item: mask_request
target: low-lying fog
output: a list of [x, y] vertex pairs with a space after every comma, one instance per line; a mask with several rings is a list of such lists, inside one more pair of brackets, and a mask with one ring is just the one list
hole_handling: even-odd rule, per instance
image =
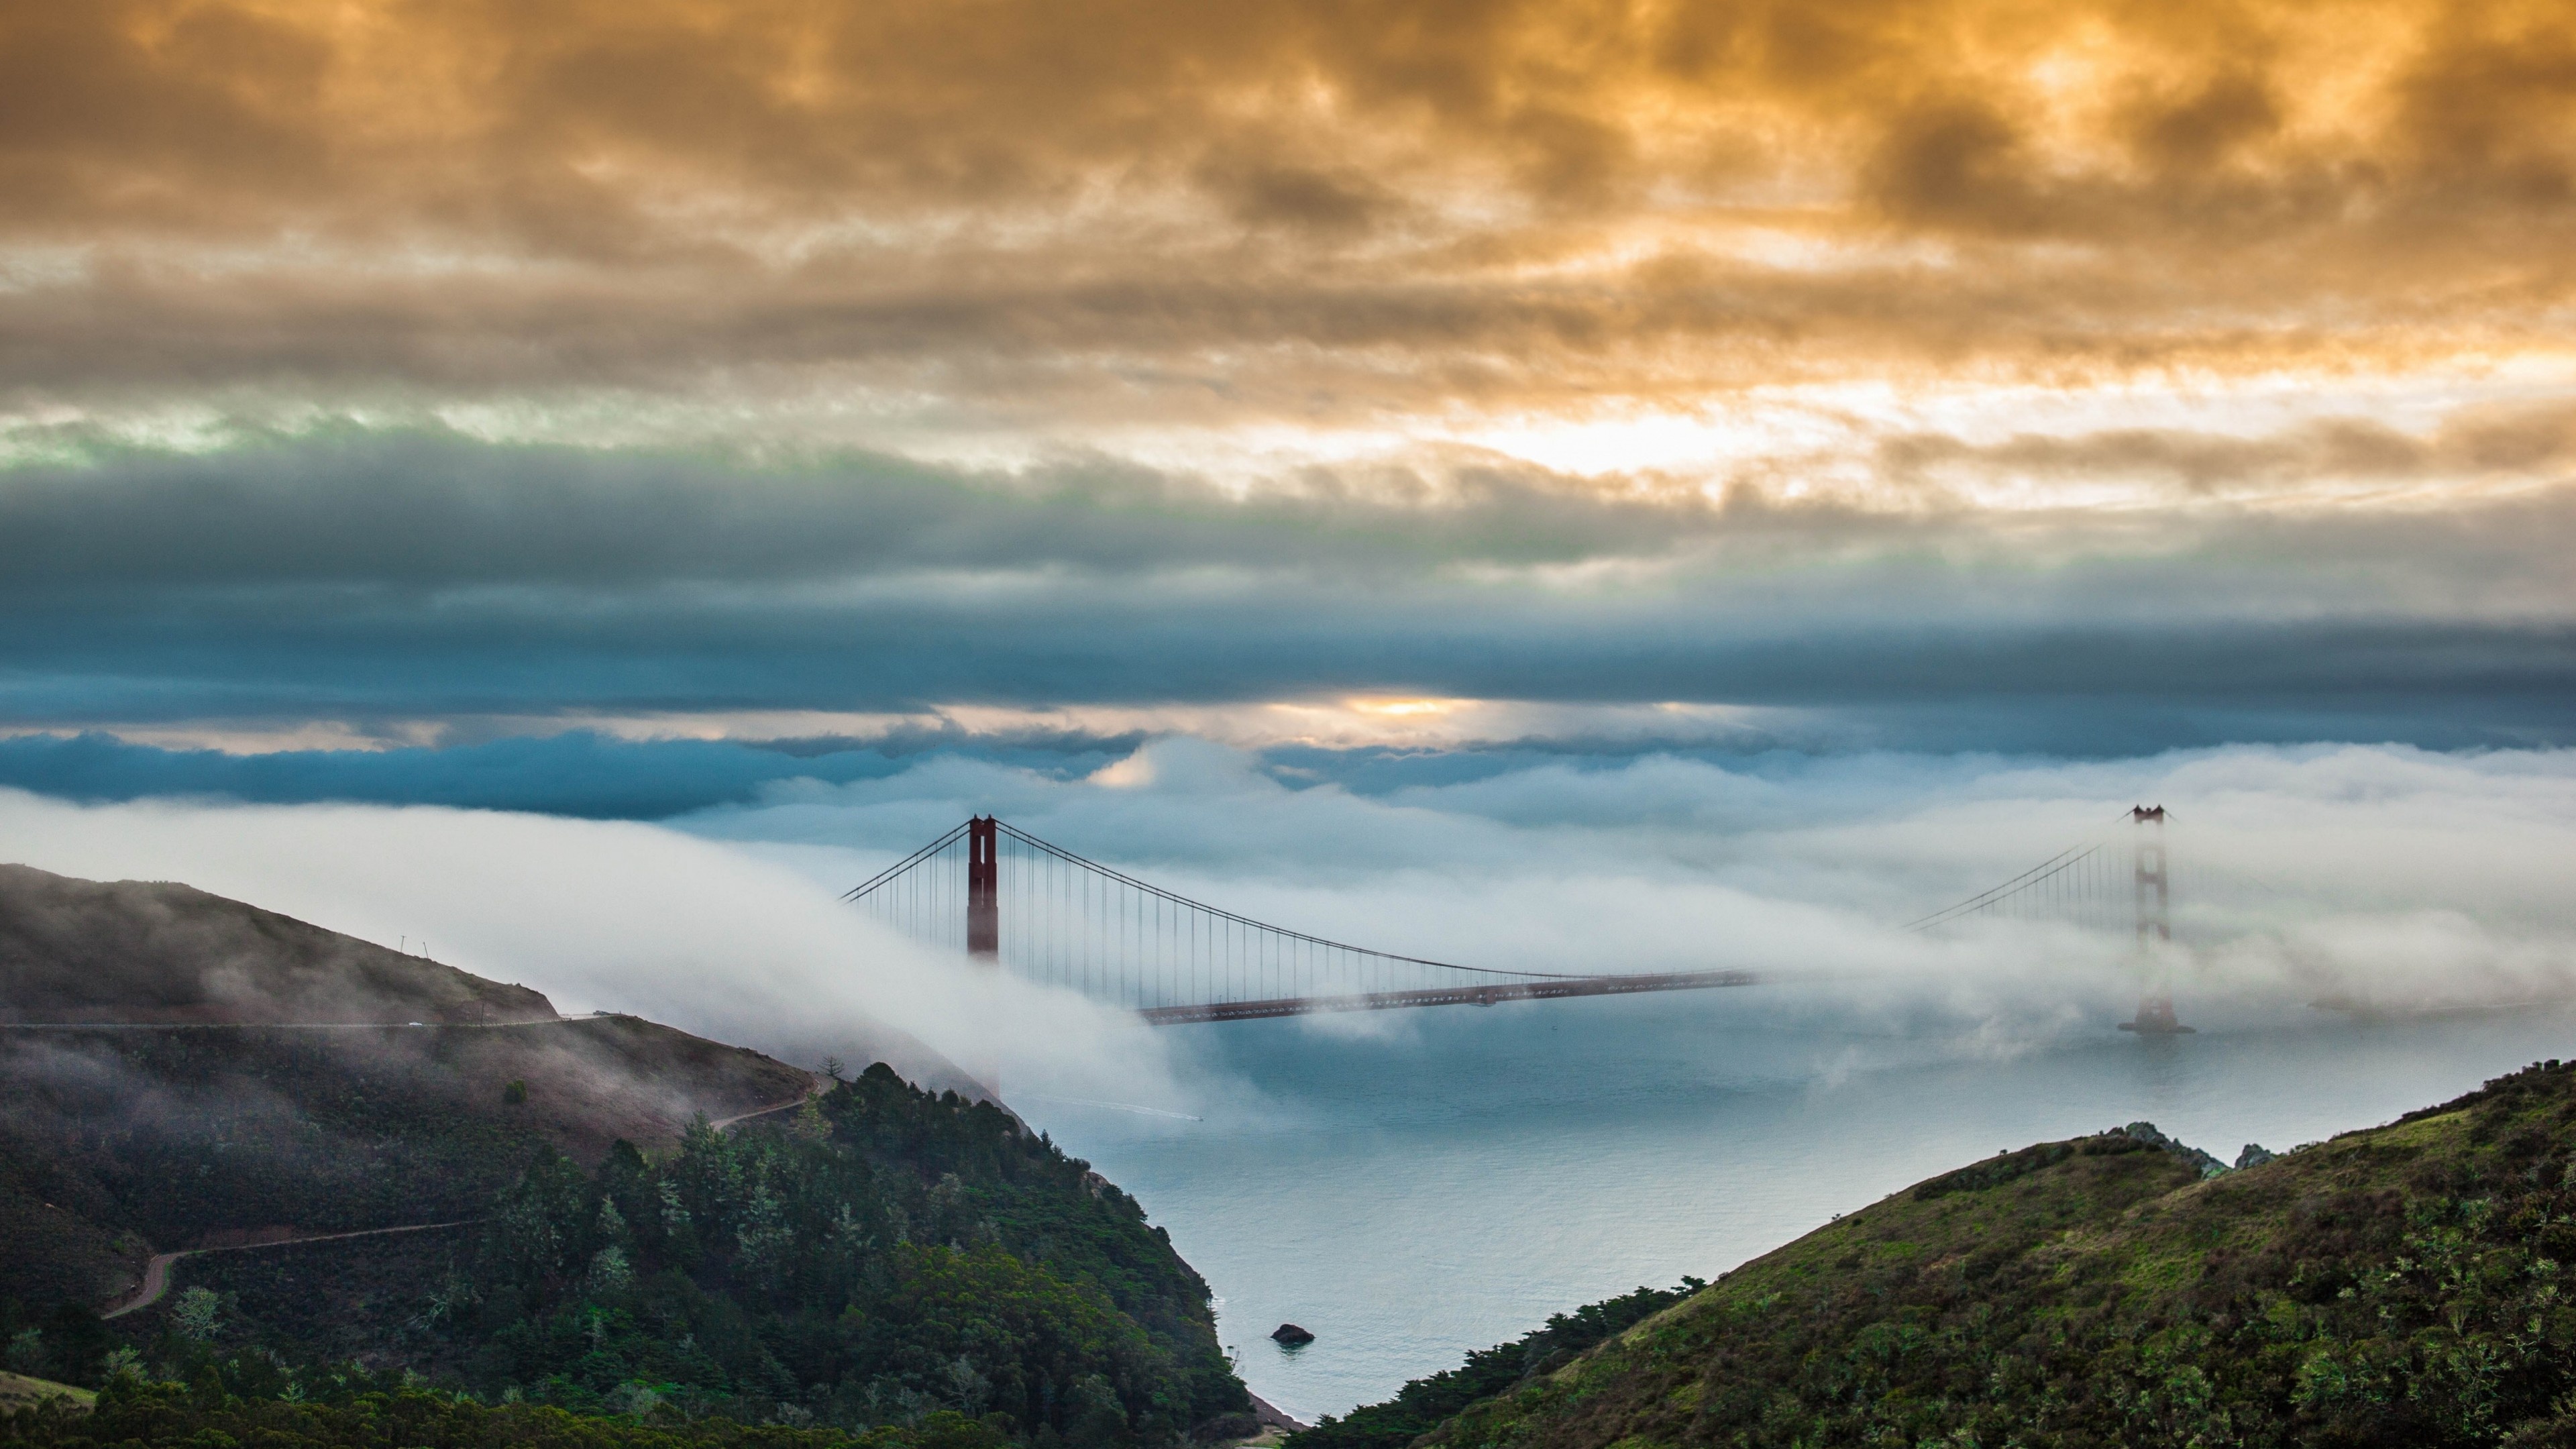
[[[881, 781], [773, 786], [759, 802], [649, 825], [436, 809], [166, 801], [87, 807], [0, 791], [0, 828], [25, 862], [71, 875], [176, 879], [549, 993], [562, 1009], [616, 1008], [819, 1060], [841, 1019], [868, 1012], [961, 1058], [1006, 1060], [1014, 1090], [1198, 1111], [1241, 1085], [1183, 1045], [1053, 991], [986, 979], [880, 932], [835, 900], [839, 891], [977, 810], [1200, 899], [1327, 936], [1451, 961], [1542, 970], [1746, 967], [1811, 989], [1731, 1010], [1861, 1024], [1990, 1056], [2093, 1030], [2136, 998], [2125, 933], [1987, 920], [1911, 937], [1891, 929], [2086, 840], [2125, 842], [2130, 804], [2165, 804], [2176, 886], [2177, 994], [2201, 1021], [2293, 1017], [2321, 998], [2407, 1009], [2552, 999], [2576, 990], [2576, 898], [2564, 886], [2576, 849], [2576, 751], [2440, 755], [2403, 748], [2235, 747], [2108, 763], [1885, 755], [1757, 760], [1735, 768], [1676, 758], [1563, 760], [1375, 795], [1284, 781], [1250, 755], [1175, 737], [1084, 779], [1060, 780], [963, 756], [937, 756]], [[1419, 1024], [1389, 1016], [1310, 1020], [1301, 1030], [1402, 1042]]]

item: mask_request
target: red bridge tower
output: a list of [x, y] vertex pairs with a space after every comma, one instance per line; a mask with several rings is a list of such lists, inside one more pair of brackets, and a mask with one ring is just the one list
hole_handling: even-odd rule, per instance
[[998, 868], [997, 852], [998, 836], [996, 817], [974, 817], [969, 822], [967, 877], [967, 952], [972, 959], [998, 964], [999, 951]]

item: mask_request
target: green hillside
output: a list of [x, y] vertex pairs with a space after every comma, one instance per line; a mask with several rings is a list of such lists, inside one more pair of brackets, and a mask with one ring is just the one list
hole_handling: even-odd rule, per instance
[[[2246, 1168], [2205, 1178], [2202, 1161], [2119, 1132], [2028, 1148], [1925, 1181], [1750, 1263], [1572, 1361], [1520, 1376], [1438, 1423], [1418, 1441], [1427, 1449], [1634, 1449], [1689, 1445], [2576, 1445], [2576, 1315], [2564, 1269], [2576, 1252], [2576, 1066], [2549, 1062], [2494, 1082], [2472, 1096]], [[1337, 1449], [1333, 1424], [1291, 1442]]]
[[[846, 1082], [630, 1017], [562, 1018], [528, 992], [529, 1021], [483, 1024], [479, 1005], [516, 993], [459, 973], [376, 974], [348, 993], [331, 987], [331, 966], [365, 954], [313, 929], [180, 888], [82, 890], [51, 877], [0, 892], [0, 949], [52, 1018], [89, 951], [85, 932], [156, 943], [141, 1009], [193, 1000], [187, 972], [294, 982], [265, 1021], [0, 1030], [0, 1368], [104, 1390], [90, 1427], [23, 1417], [0, 1434], [78, 1437], [148, 1420], [147, 1440], [207, 1432], [199, 1447], [358, 1431], [386, 1393], [458, 1443], [598, 1438], [613, 1432], [732, 1444], [726, 1424], [758, 1426], [778, 1444], [1143, 1449], [1235, 1427], [1250, 1401], [1216, 1344], [1207, 1288], [1130, 1198], [993, 1105], [915, 1089], [882, 1064]], [[387, 980], [459, 1001], [464, 1021], [316, 1029], [279, 1005], [384, 998]], [[100, 1314], [144, 1280], [145, 1259], [176, 1252], [165, 1295], [119, 1317]], [[271, 937], [287, 941], [290, 971], [243, 965]], [[83, 986], [95, 1016], [125, 1016], [107, 985]], [[308, 1242], [279, 1240], [427, 1225], [426, 1230]], [[164, 930], [171, 899], [187, 906], [190, 931]], [[64, 899], [78, 910], [36, 913], [28, 902]], [[189, 938], [222, 948], [191, 959]]]
[[347, 1231], [480, 1215], [541, 1146], [597, 1161], [618, 1138], [667, 1149], [694, 1114], [726, 1116], [797, 1099], [813, 1080], [798, 1068], [632, 1018], [587, 1018], [505, 1027], [462, 1026], [318, 1031], [242, 1026], [31, 1032], [0, 1029], [0, 1297], [104, 1305], [133, 1286], [149, 1253], [198, 1247], [250, 1230]]
[[989, 1105], [918, 1093], [880, 1065], [777, 1123], [722, 1133], [700, 1126], [655, 1159], [621, 1145], [594, 1171], [545, 1151], [487, 1204], [490, 1220], [462, 1231], [219, 1254], [186, 1260], [183, 1282], [206, 1299], [177, 1294], [117, 1325], [157, 1375], [183, 1377], [207, 1360], [235, 1393], [282, 1390], [266, 1363], [331, 1364], [352, 1358], [404, 1367], [487, 1396], [633, 1414], [667, 1403], [689, 1415], [859, 1427], [917, 1423], [939, 1410], [1002, 1415], [1031, 1443], [1159, 1444], [1249, 1405], [1215, 1342], [1207, 1289], [1130, 1199]]

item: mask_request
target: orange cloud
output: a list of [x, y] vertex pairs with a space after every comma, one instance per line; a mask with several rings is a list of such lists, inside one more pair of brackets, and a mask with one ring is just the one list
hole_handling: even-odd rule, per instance
[[1799, 384], [2101, 386], [2144, 377], [2476, 375], [2522, 357], [2561, 358], [2576, 218], [2576, 30], [2559, 4], [2005, 2], [1318, 0], [1226, 7], [1158, 0], [558, 0], [547, 4], [101, 0], [11, 9], [0, 32], [0, 398], [81, 403], [261, 387], [342, 400], [376, 387], [487, 401], [585, 389], [899, 399], [961, 430], [1013, 429], [1088, 445], [1084, 427], [1448, 430], [1454, 420], [1628, 407], [1688, 414]]

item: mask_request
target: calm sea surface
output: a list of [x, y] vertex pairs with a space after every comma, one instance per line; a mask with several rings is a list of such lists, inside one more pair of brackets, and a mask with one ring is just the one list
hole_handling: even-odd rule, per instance
[[[1207, 1084], [1197, 1099], [1137, 1105], [1194, 1113], [1200, 1120], [1039, 1097], [1019, 1108], [1138, 1197], [1220, 1297], [1220, 1331], [1255, 1391], [1305, 1420], [1347, 1410], [1580, 1303], [1691, 1274], [1706, 1278], [1928, 1175], [1999, 1150], [2143, 1119], [2231, 1161], [2248, 1140], [2278, 1149], [2386, 1120], [2539, 1058], [2576, 1056], [2576, 1017], [2561, 1009], [2373, 1024], [2307, 1012], [2222, 1024], [2179, 1039], [2140, 1040], [2109, 1029], [2015, 1051], [1936, 1030], [1839, 1030], [1809, 1013], [1716, 993], [1410, 1012], [1360, 1038], [1296, 1021], [1187, 1028]], [[1317, 1341], [1292, 1353], [1266, 1338], [1284, 1320], [1312, 1329]]]

